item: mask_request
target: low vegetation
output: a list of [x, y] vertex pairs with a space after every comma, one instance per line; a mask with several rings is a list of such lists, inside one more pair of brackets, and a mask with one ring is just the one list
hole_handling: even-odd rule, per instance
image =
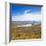
[[30, 27], [17, 27], [17, 25], [11, 25], [11, 39], [13, 40], [17, 40], [20, 39], [18, 40], [23, 39], [37, 39], [41, 38], [41, 25], [39, 23], [38, 25], [34, 25]]

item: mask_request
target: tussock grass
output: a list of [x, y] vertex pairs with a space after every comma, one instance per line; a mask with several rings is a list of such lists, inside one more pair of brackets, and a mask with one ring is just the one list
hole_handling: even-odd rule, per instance
[[11, 25], [11, 38], [12, 40], [23, 39], [37, 39], [41, 38], [41, 25], [39, 23], [38, 25], [34, 25], [30, 27], [18, 27], [15, 25]]

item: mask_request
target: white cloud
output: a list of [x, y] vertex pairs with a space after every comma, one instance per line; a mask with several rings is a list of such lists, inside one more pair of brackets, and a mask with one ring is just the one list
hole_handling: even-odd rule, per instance
[[25, 13], [23, 14], [31, 13], [31, 10], [25, 10]]
[[41, 15], [37, 14], [39, 15], [35, 14], [37, 15], [29, 13], [27, 15], [27, 11], [29, 11], [28, 9], [23, 15], [15, 16], [13, 14], [12, 19], [12, 21], [41, 21]]

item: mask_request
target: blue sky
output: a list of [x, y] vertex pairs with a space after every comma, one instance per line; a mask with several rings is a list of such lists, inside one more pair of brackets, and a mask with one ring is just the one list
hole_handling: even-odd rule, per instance
[[41, 8], [38, 6], [31, 6], [33, 5], [29, 6], [18, 6], [14, 4], [15, 5], [11, 5], [11, 13], [16, 15], [17, 16], [19, 14], [24, 14], [25, 9], [26, 10], [30, 10], [31, 12], [31, 13], [35, 14], [39, 13], [40, 15]]
[[[33, 6], [32, 4], [31, 6], [22, 6], [22, 5], [19, 6], [15, 4], [11, 5], [10, 9], [11, 9], [12, 20], [14, 21], [15, 20], [15, 21], [18, 21], [21, 20], [20, 18], [22, 18], [22, 20], [29, 20], [29, 18], [31, 18], [32, 17], [33, 19], [37, 17], [38, 18], [40, 17], [40, 14], [41, 14], [41, 7], [40, 6]], [[36, 17], [33, 16], [36, 16]], [[29, 17], [30, 16], [30, 17]], [[38, 17], [37, 16], [38, 16]], [[31, 20], [31, 19], [30, 20]], [[36, 20], [36, 19], [35, 19]]]

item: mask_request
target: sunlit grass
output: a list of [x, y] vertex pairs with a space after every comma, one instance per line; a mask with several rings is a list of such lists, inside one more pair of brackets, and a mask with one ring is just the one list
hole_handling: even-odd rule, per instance
[[23, 39], [37, 39], [41, 38], [41, 25], [34, 25], [30, 27], [18, 27], [15, 25], [11, 25], [11, 38], [12, 40]]

